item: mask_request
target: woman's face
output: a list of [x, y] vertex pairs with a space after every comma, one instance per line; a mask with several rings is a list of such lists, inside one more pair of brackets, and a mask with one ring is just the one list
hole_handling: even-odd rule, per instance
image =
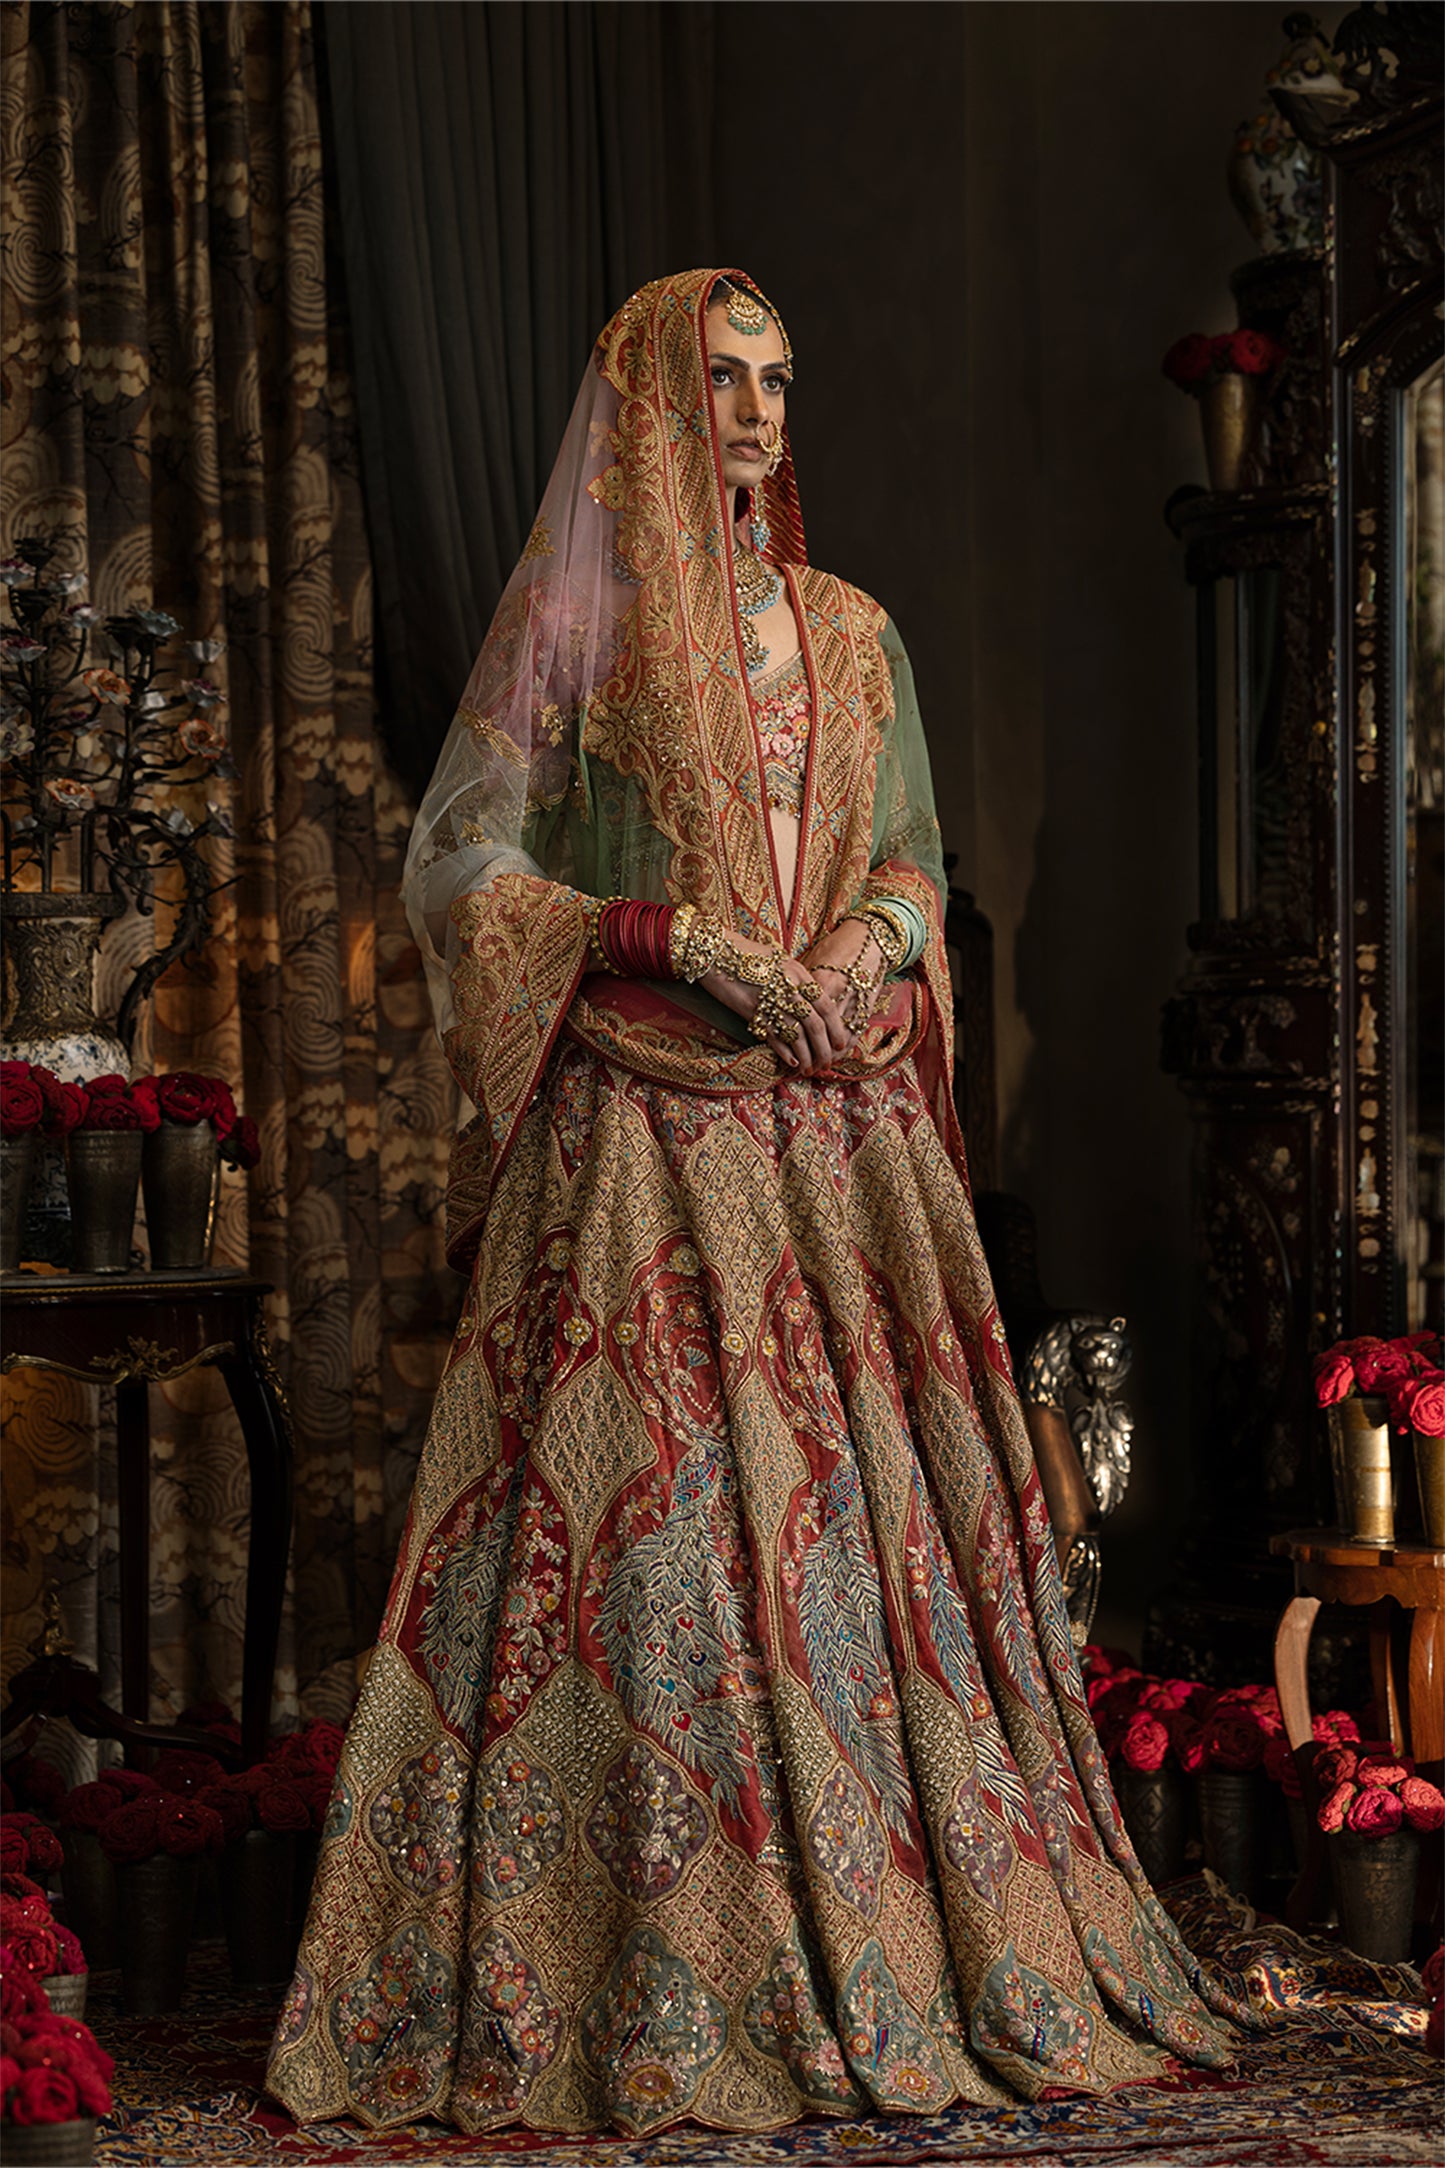
[[769, 316], [761, 333], [742, 333], [729, 320], [725, 302], [708, 309], [706, 320], [708, 362], [724, 483], [730, 489], [755, 487], [769, 469], [771, 455], [757, 442], [760, 428], [773, 443], [777, 440], [763, 426], [772, 421], [780, 432], [784, 418], [786, 388], [791, 380], [780, 331]]

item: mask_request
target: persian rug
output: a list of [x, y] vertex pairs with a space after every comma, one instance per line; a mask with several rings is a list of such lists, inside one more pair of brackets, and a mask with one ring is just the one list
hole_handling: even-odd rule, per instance
[[117, 2014], [114, 1977], [98, 1976], [89, 2018], [116, 2062], [114, 2113], [100, 2132], [96, 2157], [104, 2168], [227, 2168], [230, 2163], [271, 2162], [285, 2168], [460, 2168], [463, 2162], [522, 2168], [815, 2168], [847, 2161], [851, 2168], [975, 2167], [1013, 2161], [1035, 2168], [1373, 2168], [1439, 2168], [1445, 2075], [1423, 2047], [1426, 2012], [1413, 1968], [1374, 1965], [1252, 1912], [1203, 1875], [1166, 1891], [1165, 1900], [1194, 1949], [1234, 1972], [1261, 2021], [1228, 2074], [1191, 2073], [1158, 2085], [1126, 2088], [1102, 2099], [1060, 2095], [1004, 2109], [956, 2108], [935, 2116], [808, 2121], [775, 2133], [731, 2135], [688, 2125], [642, 2139], [548, 2138], [517, 2130], [484, 2139], [421, 2123], [379, 2134], [337, 2122], [300, 2130], [258, 2092], [280, 1990], [233, 1990], [219, 1945], [195, 1951], [186, 2007], [171, 2018], [134, 2019]]

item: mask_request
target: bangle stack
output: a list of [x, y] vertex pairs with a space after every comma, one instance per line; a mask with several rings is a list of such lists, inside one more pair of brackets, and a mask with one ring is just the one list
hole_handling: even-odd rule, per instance
[[891, 975], [902, 967], [913, 945], [912, 932], [899, 913], [881, 901], [872, 901], [861, 908], [856, 914], [867, 927], [878, 948], [882, 959], [883, 975]]
[[673, 975], [669, 949], [674, 912], [672, 905], [613, 899], [603, 906], [596, 921], [596, 942], [609, 969], [617, 975], [642, 979], [664, 979]]

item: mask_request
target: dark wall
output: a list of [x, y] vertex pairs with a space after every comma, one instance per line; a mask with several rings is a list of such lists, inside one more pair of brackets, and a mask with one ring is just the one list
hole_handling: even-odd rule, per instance
[[790, 413], [812, 555], [870, 589], [893, 611], [914, 656], [934, 760], [945, 840], [995, 927], [1004, 1180], [1036, 1207], [1051, 1299], [1127, 1314], [1136, 1339], [1137, 1477], [1106, 1546], [1104, 1629], [1132, 1638], [1188, 1507], [1188, 1129], [1179, 1095], [1158, 1069], [1158, 1012], [1181, 967], [1195, 892], [1192, 612], [1161, 506], [1175, 486], [1204, 479], [1195, 411], [1158, 373], [1161, 353], [1181, 333], [1233, 323], [1227, 273], [1254, 250], [1224, 187], [1235, 125], [1258, 108], [1264, 74], [1283, 44], [1279, 11], [1259, 4], [976, 4], [720, 6], [715, 16], [719, 122], [715, 149], [718, 254], [752, 270], [784, 311], [800, 360]]

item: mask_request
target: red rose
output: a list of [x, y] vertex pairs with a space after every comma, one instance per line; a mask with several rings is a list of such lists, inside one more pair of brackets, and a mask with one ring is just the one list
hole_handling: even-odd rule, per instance
[[1412, 1767], [1397, 1759], [1362, 1755], [1355, 1772], [1355, 1781], [1363, 1788], [1392, 1788], [1397, 1786], [1413, 1773]]
[[57, 1946], [52, 1924], [50, 1929], [32, 1925], [6, 1932], [5, 1940], [17, 1963], [42, 1980], [57, 1969]]
[[1445, 1992], [1445, 1942], [1436, 1947], [1421, 1969], [1421, 1984], [1427, 1999], [1438, 2000]]
[[1314, 1769], [1317, 1782], [1322, 1791], [1354, 1779], [1359, 1761], [1359, 1755], [1350, 1746], [1316, 1746], [1314, 1758]]
[[48, 1135], [63, 1138], [82, 1125], [86, 1116], [88, 1101], [84, 1085], [68, 1081], [59, 1081], [48, 1101], [45, 1128]]
[[88, 1088], [86, 1110], [80, 1127], [86, 1131], [137, 1132], [143, 1128], [141, 1112], [126, 1089], [123, 1094], [109, 1093], [97, 1095], [92, 1088]]
[[1354, 1363], [1361, 1393], [1370, 1394], [1379, 1391], [1391, 1382], [1405, 1380], [1412, 1374], [1411, 1353], [1394, 1342], [1379, 1342], [1373, 1347], [1362, 1350]]
[[34, 2125], [66, 2122], [76, 2118], [78, 2107], [76, 2088], [69, 2076], [54, 2068], [39, 2065], [24, 2070], [6, 2102], [9, 2119], [18, 2125]]
[[57, 1948], [57, 1969], [65, 1975], [77, 1975], [88, 1972], [88, 1965], [78, 1936], [70, 1929], [62, 1925], [57, 1925], [55, 1932]]
[[45, 1892], [42, 1886], [25, 1873], [0, 1873], [0, 1894], [13, 1899], [38, 1898], [45, 1902]]
[[101, 2079], [109, 2081], [114, 2069], [113, 2060], [100, 2046], [89, 2026], [79, 2019], [47, 2012], [43, 2017], [29, 2021], [33, 2026], [42, 2027], [49, 2037], [66, 2043], [69, 2053], [69, 2067], [73, 2072], [81, 2063], [94, 2070]]
[[198, 1750], [173, 1749], [162, 1752], [157, 1758], [152, 1771], [154, 1782], [164, 1791], [183, 1796], [199, 1792], [203, 1787], [218, 1783], [224, 1775], [223, 1765], [214, 1757]]
[[1106, 1675], [1120, 1668], [1130, 1669], [1137, 1668], [1127, 1651], [1098, 1644], [1087, 1644], [1080, 1652], [1080, 1666], [1086, 1681], [1097, 1675]]
[[123, 1795], [108, 1783], [98, 1781], [77, 1786], [66, 1796], [61, 1808], [60, 1819], [64, 1827], [97, 1833], [122, 1803]]
[[88, 1094], [93, 1100], [128, 1096], [130, 1089], [129, 1079], [117, 1072], [110, 1072], [89, 1081], [86, 1087]]
[[1401, 1799], [1395, 1792], [1379, 1788], [1359, 1790], [1345, 1812], [1345, 1827], [1356, 1834], [1375, 1835], [1388, 1834], [1399, 1828], [1404, 1820], [1405, 1812]]
[[1171, 1740], [1176, 1756], [1186, 1773], [1195, 1774], [1208, 1765], [1207, 1729], [1208, 1718], [1187, 1707], [1175, 1713], [1168, 1722]]
[[1432, 1833], [1445, 1827], [1445, 1794], [1431, 1782], [1416, 1776], [1408, 1776], [1399, 1787], [1399, 1794], [1405, 1817], [1411, 1827], [1425, 1833]]
[[17, 1062], [0, 1063], [0, 1135], [17, 1136], [33, 1132], [41, 1126], [47, 1110], [46, 1094], [31, 1073], [29, 1063]]
[[1126, 1765], [1133, 1770], [1153, 1773], [1162, 1767], [1170, 1746], [1169, 1731], [1159, 1718], [1141, 1710], [1133, 1717], [1125, 1728], [1120, 1739], [1119, 1752]]
[[102, 1772], [98, 1781], [116, 1792], [123, 1798], [128, 1799], [154, 1793], [159, 1789], [153, 1777], [143, 1772], [122, 1768], [114, 1768]]
[[259, 1162], [261, 1154], [259, 1132], [256, 1122], [249, 1116], [238, 1116], [234, 1127], [225, 1140], [222, 1156], [226, 1163], [243, 1170], [254, 1168]]
[[1337, 1833], [1344, 1825], [1346, 1814], [1357, 1793], [1353, 1783], [1346, 1781], [1340, 1783], [1322, 1798], [1318, 1809], [1317, 1818], [1320, 1829], [1326, 1833]]
[[1261, 375], [1269, 373], [1285, 359], [1284, 350], [1273, 339], [1255, 330], [1241, 328], [1228, 335], [1229, 366], [1245, 375]]
[[210, 1079], [216, 1100], [210, 1117], [219, 1142], [227, 1141], [235, 1129], [238, 1117], [234, 1099], [229, 1086], [223, 1078]]
[[23, 1832], [9, 1827], [0, 1830], [0, 1874], [25, 1874], [29, 1863], [29, 1847]]
[[262, 1828], [273, 1833], [308, 1831], [312, 1825], [310, 1809], [302, 1793], [293, 1785], [278, 1780], [256, 1794], [257, 1813]]
[[1316, 1359], [1314, 1371], [1314, 1381], [1317, 1404], [1323, 1408], [1343, 1401], [1353, 1391], [1355, 1384], [1355, 1370], [1351, 1357], [1338, 1350], [1332, 1350]]
[[1212, 1712], [1205, 1725], [1206, 1765], [1230, 1771], [1243, 1772], [1259, 1767], [1263, 1757], [1265, 1734], [1253, 1714], [1236, 1705], [1227, 1705]]
[[214, 1811], [194, 1801], [163, 1795], [155, 1808], [159, 1848], [176, 1857], [193, 1857], [205, 1850], [220, 1850], [224, 1842], [224, 1828], [220, 1818]]
[[239, 1841], [253, 1825], [250, 1796], [229, 1782], [221, 1782], [207, 1787], [197, 1795], [197, 1803], [208, 1808], [219, 1817], [223, 1830], [224, 1842], [228, 1844]]
[[7, 1948], [1, 1953], [5, 1964], [0, 1972], [0, 2025], [12, 2025], [20, 2018], [40, 2008], [43, 1998], [37, 1976], [15, 1958]]
[[6, 2055], [0, 2058], [0, 2101], [18, 2081], [21, 2073], [21, 2066], [13, 2057]]
[[1400, 1396], [1404, 1415], [1412, 1428], [1423, 1436], [1435, 1438], [1445, 1436], [1445, 1376], [1425, 1376], [1413, 1382]]
[[1195, 333], [1182, 338], [1171, 346], [1164, 356], [1162, 370], [1169, 380], [1182, 389], [1193, 390], [1209, 375], [1214, 361], [1213, 343], [1205, 334]]
[[155, 1793], [120, 1802], [98, 1831], [102, 1848], [116, 1865], [131, 1864], [150, 1857], [161, 1849], [157, 1825], [157, 1808], [162, 1795]]
[[[158, 1104], [165, 1119], [187, 1126], [194, 1126], [205, 1120], [213, 1120], [221, 1104], [217, 1091], [219, 1081], [183, 1071], [157, 1077], [155, 1081]], [[222, 1084], [221, 1089], [229, 1100], [229, 1090]]]
[[1312, 1730], [1315, 1740], [1324, 1743], [1358, 1742], [1360, 1736], [1359, 1725], [1353, 1716], [1342, 1710], [1335, 1709], [1316, 1714], [1312, 1719]]

